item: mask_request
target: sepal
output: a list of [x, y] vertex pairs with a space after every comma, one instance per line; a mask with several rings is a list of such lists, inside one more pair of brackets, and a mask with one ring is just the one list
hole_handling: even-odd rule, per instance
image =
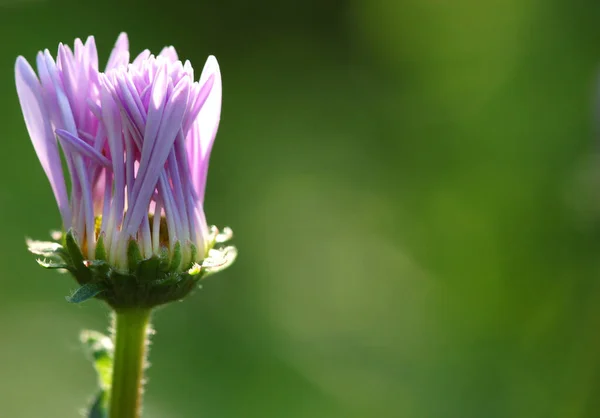
[[237, 257], [237, 251], [236, 247], [230, 246], [217, 249], [214, 248], [210, 250], [207, 258], [203, 260], [201, 266], [202, 276], [203, 278], [221, 271], [231, 266]]
[[77, 242], [77, 238], [71, 228], [65, 235], [65, 245], [69, 258], [68, 264], [71, 265], [69, 269], [77, 279], [80, 285], [84, 285], [91, 282], [93, 278], [91, 273], [85, 264], [85, 260], [82, 252]]
[[143, 279], [147, 279], [158, 276], [160, 266], [162, 261], [157, 257], [152, 257], [152, 258], [141, 260], [138, 264], [136, 268], [136, 274], [139, 278]]
[[56, 242], [49, 242], [27, 239], [26, 242], [29, 252], [42, 257], [36, 259], [37, 263], [41, 266], [48, 269], [69, 269], [70, 256], [63, 246]]
[[60, 261], [55, 261], [51, 259], [44, 258], [44, 259], [39, 258], [35, 260], [39, 265], [45, 268], [50, 269], [67, 269], [69, 268], [68, 264], [65, 263]]
[[100, 283], [86, 283], [78, 288], [72, 295], [66, 298], [67, 301], [71, 303], [81, 303], [95, 297], [107, 289]]
[[92, 273], [94, 277], [107, 275], [111, 269], [110, 263], [109, 265], [108, 262], [101, 260], [85, 260], [84, 264]]
[[232, 246], [226, 246], [222, 244], [232, 238], [231, 228], [225, 228], [221, 233], [216, 227], [212, 227], [204, 254], [198, 252], [198, 248], [190, 242], [184, 243], [177, 241], [170, 250], [161, 246], [157, 254], [144, 259], [137, 242], [131, 239], [127, 245], [127, 259], [125, 269], [108, 261], [103, 234], [98, 235], [93, 261], [85, 259], [76, 235], [70, 229], [62, 238], [62, 243], [27, 240], [30, 252], [40, 256], [38, 263], [47, 268], [66, 269], [74, 276], [80, 286], [67, 300], [72, 303], [79, 303], [95, 298], [103, 300], [115, 309], [136, 307], [150, 308], [174, 301], [181, 300], [195, 289], [201, 279], [223, 270], [233, 263], [237, 255], [237, 249]]
[[75, 268], [80, 269], [83, 265], [84, 258], [74, 233], [70, 228], [65, 237], [66, 248], [73, 264]]
[[106, 261], [107, 260], [107, 256], [106, 251], [104, 244], [104, 233], [101, 233], [98, 238], [96, 245], [95, 254], [95, 259], [98, 260]]
[[215, 245], [225, 243], [233, 238], [233, 230], [229, 227], [224, 227], [222, 232], [215, 226], [211, 226], [209, 232], [209, 249], [215, 247]]
[[223, 231], [220, 232], [219, 233], [217, 229], [217, 233], [215, 237], [215, 242], [221, 244], [219, 243], [224, 243], [231, 240], [233, 237], [233, 232], [231, 228], [229, 227], [225, 227], [224, 226]]
[[142, 256], [139, 247], [138, 243], [134, 240], [130, 238], [128, 245], [127, 252], [128, 264], [129, 272], [135, 272], [138, 265], [142, 260]]
[[177, 241], [174, 246], [173, 254], [171, 258], [171, 262], [169, 267], [169, 271], [176, 271], [178, 270], [182, 260], [182, 252], [181, 245], [179, 241]]
[[26, 243], [29, 251], [34, 254], [46, 257], [54, 256], [59, 255], [61, 251], [64, 251], [63, 246], [56, 242], [39, 241], [30, 239], [26, 239]]
[[67, 263], [70, 261], [70, 257], [68, 251], [60, 244], [56, 242], [39, 241], [35, 240], [27, 239], [26, 244], [29, 252], [42, 257], [47, 258], [54, 260], [59, 260]]

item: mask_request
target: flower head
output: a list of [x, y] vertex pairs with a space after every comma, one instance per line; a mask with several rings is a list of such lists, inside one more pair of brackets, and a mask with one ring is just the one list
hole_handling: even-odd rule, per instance
[[[77, 39], [73, 50], [63, 44], [59, 45], [56, 62], [47, 49], [37, 55], [37, 74], [22, 56], [17, 59], [15, 69], [17, 90], [24, 117], [33, 145], [54, 193], [65, 228], [73, 245], [80, 251], [86, 267], [105, 263], [110, 274], [101, 280], [91, 273], [92, 279], [76, 276], [82, 284], [106, 282], [112, 287], [111, 274], [139, 276], [140, 262], [154, 259], [161, 265], [163, 274], [187, 273], [210, 258], [210, 251], [217, 240], [217, 231], [206, 224], [203, 205], [209, 157], [219, 123], [221, 103], [221, 79], [218, 63], [213, 56], [209, 57], [198, 80], [189, 61], [182, 63], [173, 47], [166, 47], [155, 57], [147, 49], [130, 62], [127, 35], [120, 34], [104, 72], [100, 72], [94, 38], [90, 36], [85, 43]], [[102, 288], [101, 293], [109, 294], [112, 289]], [[69, 266], [74, 273], [82, 266]], [[63, 171], [61, 152], [66, 166]], [[76, 251], [67, 245], [67, 252]]]

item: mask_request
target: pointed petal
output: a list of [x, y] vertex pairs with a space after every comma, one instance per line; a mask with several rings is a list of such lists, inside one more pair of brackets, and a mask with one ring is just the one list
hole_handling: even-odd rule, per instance
[[49, 180], [62, 216], [65, 227], [69, 227], [70, 219], [69, 203], [58, 149], [50, 122], [49, 115], [43, 100], [43, 92], [39, 81], [30, 65], [23, 57], [18, 57], [15, 66], [15, 78], [17, 91], [26, 125], [32, 142], [43, 169]]
[[219, 125], [221, 109], [222, 91], [221, 76], [218, 63], [214, 56], [210, 56], [207, 60], [202, 72], [200, 79], [200, 84], [203, 85], [212, 75], [214, 78], [212, 88], [194, 123], [196, 126], [196, 134], [191, 139], [198, 142], [194, 146], [196, 153], [192, 160], [193, 164], [191, 168], [193, 183], [199, 200], [203, 203], [208, 167], [208, 162], [210, 154]]
[[[183, 78], [174, 88], [167, 100], [166, 95], [167, 85], [166, 74], [164, 80], [160, 71], [153, 87], [157, 91], [152, 93], [152, 104], [149, 110], [143, 147], [139, 170], [137, 174], [133, 196], [134, 203], [127, 215], [131, 214], [131, 218], [128, 217], [127, 230], [131, 232], [136, 231], [144, 215], [148, 211], [149, 200], [153, 193], [161, 172], [174, 143], [181, 125], [187, 106], [190, 88], [190, 83], [187, 77]], [[151, 146], [150, 151], [145, 151]], [[148, 157], [144, 158], [145, 152]]]
[[107, 242], [112, 243], [112, 232], [117, 230], [121, 223], [124, 210], [125, 172], [124, 151], [123, 147], [121, 119], [119, 113], [119, 109], [112, 96], [111, 89], [111, 83], [105, 75], [101, 73], [100, 77], [101, 89], [101, 100], [102, 122], [108, 138], [108, 142], [111, 154], [112, 170], [114, 177], [114, 192], [109, 220], [103, 220], [103, 227], [107, 233]]
[[80, 154], [91, 159], [96, 163], [103, 166], [107, 167], [111, 167], [111, 162], [103, 155], [91, 146], [81, 139], [72, 134], [71, 133], [61, 129], [57, 129], [56, 133], [63, 142]]
[[111, 53], [106, 67], [106, 71], [117, 68], [122, 65], [127, 65], [129, 62], [130, 53], [129, 52], [129, 44], [127, 34], [123, 31], [118, 37], [114, 47]]
[[143, 62], [149, 58], [151, 54], [149, 50], [147, 49], [143, 51], [134, 59], [133, 64], [135, 66], [140, 66]]
[[98, 70], [98, 60], [97, 49], [94, 36], [89, 36], [86, 41], [85, 45], [84, 60], [86, 68], [90, 67], [95, 70]]
[[167, 46], [162, 49], [162, 50], [159, 55], [160, 56], [167, 58], [170, 62], [175, 62], [178, 60], [178, 56], [176, 50], [173, 46]]
[[76, 125], [71, 107], [64, 89], [63, 89], [57, 65], [47, 49], [45, 52], [45, 57], [48, 74], [50, 81], [53, 86], [57, 106], [56, 110], [57, 114], [56, 115], [58, 120], [55, 123], [55, 127], [67, 130], [71, 132], [77, 132]]

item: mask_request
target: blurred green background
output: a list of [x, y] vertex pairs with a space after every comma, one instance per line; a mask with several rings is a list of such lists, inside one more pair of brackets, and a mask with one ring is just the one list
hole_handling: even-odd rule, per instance
[[24, 236], [42, 239], [61, 223], [50, 189], [28, 138], [15, 93], [13, 67], [17, 54], [33, 61], [37, 50], [94, 34], [104, 63], [119, 31], [129, 32], [132, 52], [172, 45], [199, 70], [210, 53], [219, 59], [225, 88], [221, 126], [213, 152], [206, 199], [208, 222], [233, 227], [240, 256], [234, 267], [209, 280], [190, 299], [157, 311], [145, 402], [147, 418], [372, 418], [561, 418], [600, 417], [600, 130], [596, 127], [600, 61], [600, 3], [592, 0], [458, 0], [417, 0], [191, 1], [83, 2], [76, 0], [0, 0], [0, 107], [3, 117], [0, 211], [2, 221], [0, 308], [0, 417], [77, 417], [95, 390], [95, 375], [79, 344], [78, 333], [83, 328], [106, 329], [109, 311], [96, 300], [74, 307], [63, 300], [76, 286], [72, 278], [39, 268], [25, 249]]

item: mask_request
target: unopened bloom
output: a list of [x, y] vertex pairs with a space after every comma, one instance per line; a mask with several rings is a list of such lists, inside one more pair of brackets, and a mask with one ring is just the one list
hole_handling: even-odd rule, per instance
[[[190, 62], [181, 63], [173, 47], [165, 47], [157, 57], [145, 50], [130, 62], [127, 35], [120, 34], [104, 72], [100, 72], [94, 38], [90, 36], [84, 44], [78, 38], [73, 49], [60, 44], [56, 61], [47, 50], [37, 54], [37, 74], [23, 57], [18, 57], [15, 68], [17, 90], [25, 121], [36, 152], [53, 190], [70, 244], [63, 253], [64, 266], [73, 272], [82, 285], [90, 285], [112, 303], [121, 304], [115, 284], [115, 277], [131, 277], [134, 283], [151, 282], [163, 285], [170, 280], [179, 287], [187, 275], [200, 272], [204, 261], [208, 260], [215, 242], [225, 240], [206, 224], [203, 204], [209, 157], [220, 119], [221, 99], [221, 77], [216, 58], [209, 57], [197, 82]], [[42, 256], [58, 255], [50, 250], [33, 249]], [[163, 303], [139, 301], [139, 295], [130, 300], [132, 304]], [[73, 264], [80, 255], [84, 266]], [[64, 157], [66, 170], [62, 168], [61, 153]], [[148, 285], [141, 292], [150, 292]]]

